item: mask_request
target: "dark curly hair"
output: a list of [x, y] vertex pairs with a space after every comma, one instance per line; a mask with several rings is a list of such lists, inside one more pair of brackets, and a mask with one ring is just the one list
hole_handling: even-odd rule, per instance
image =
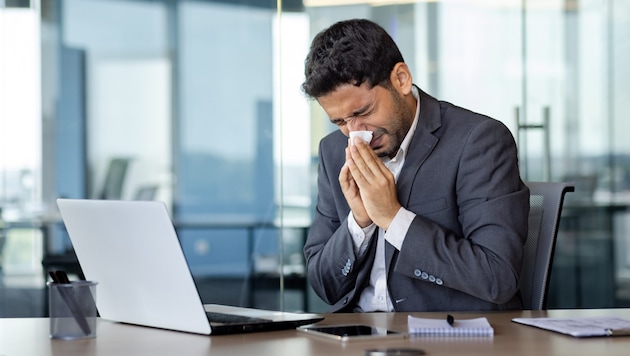
[[305, 62], [305, 80], [302, 86], [303, 92], [311, 98], [317, 98], [327, 94], [343, 84], [352, 84], [359, 86], [365, 82], [371, 87], [378, 85], [388, 88], [392, 85], [389, 81], [391, 71], [397, 63], [404, 61], [399, 49], [389, 34], [380, 25], [365, 19], [354, 19], [337, 22], [315, 36]]

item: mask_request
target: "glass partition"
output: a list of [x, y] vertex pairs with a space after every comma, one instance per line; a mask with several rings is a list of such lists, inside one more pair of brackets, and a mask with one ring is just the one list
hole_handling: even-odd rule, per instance
[[[68, 125], [84, 128], [83, 158], [74, 157], [69, 174], [83, 175], [85, 190], [50, 190], [50, 197], [63, 196], [115, 199], [157, 199], [167, 202], [183, 249], [204, 302], [284, 309], [284, 283], [300, 287], [285, 294], [294, 299], [285, 309], [306, 310], [306, 292], [301, 247], [309, 221], [311, 162], [309, 141], [302, 139], [309, 131], [308, 106], [298, 91], [302, 76], [280, 74], [284, 69], [300, 66], [308, 41], [308, 25], [305, 15], [294, 11], [283, 16], [274, 2], [186, 1], [151, 1], [64, 0], [52, 5], [50, 19], [54, 27], [63, 77], [71, 74], [83, 94], [65, 102], [73, 116], [58, 112], [58, 120], [72, 120]], [[52, 231], [61, 254], [70, 246], [62, 228]], [[70, 82], [62, 78], [55, 94], [63, 99], [72, 96]], [[62, 151], [72, 151], [68, 146], [76, 131], [54, 144]], [[282, 50], [283, 44], [294, 49], [303, 48], [302, 52]], [[284, 123], [283, 116], [292, 117]]]
[[[19, 42], [42, 41], [22, 67], [42, 68], [24, 72], [32, 86], [28, 105], [14, 105], [25, 120], [14, 121], [13, 101], [0, 100], [0, 201], [5, 219], [15, 206], [20, 213], [35, 208], [45, 211], [30, 221], [42, 222], [41, 216], [55, 216], [55, 198], [156, 199], [167, 202], [185, 254], [204, 301], [290, 310], [326, 311], [327, 307], [311, 292], [304, 275], [303, 247], [315, 202], [318, 140], [335, 129], [317, 103], [306, 100], [300, 90], [305, 55], [315, 34], [338, 20], [360, 17], [372, 19], [386, 28], [399, 45], [418, 86], [435, 97], [496, 118], [508, 126], [518, 143], [523, 180], [574, 180], [577, 190], [567, 198], [555, 255], [549, 307], [609, 307], [630, 303], [630, 260], [627, 239], [630, 224], [627, 209], [630, 193], [630, 147], [624, 135], [628, 130], [628, 48], [624, 44], [630, 29], [630, 6], [619, 0], [548, 1], [544, 0], [345, 1], [115, 0], [53, 0], [40, 3], [32, 0], [26, 8], [0, 11], [0, 68], [7, 68], [16, 54], [8, 55], [12, 25], [5, 14], [20, 11], [42, 16]], [[43, 254], [76, 260], [62, 224], [54, 219], [45, 221]], [[4, 84], [13, 71], [1, 70], [0, 97], [16, 94]]]
[[[15, 2], [0, 2], [0, 288], [7, 286], [26, 286], [31, 288], [42, 285], [42, 278], [22, 278], [26, 275], [39, 277], [42, 245], [41, 231], [32, 222], [32, 218], [40, 215], [46, 210], [41, 200], [42, 194], [42, 143], [43, 123], [40, 115], [42, 108], [40, 96], [41, 88], [40, 76], [41, 72], [40, 51], [40, 22], [37, 2], [22, 1]], [[0, 299], [0, 316], [7, 310]]]

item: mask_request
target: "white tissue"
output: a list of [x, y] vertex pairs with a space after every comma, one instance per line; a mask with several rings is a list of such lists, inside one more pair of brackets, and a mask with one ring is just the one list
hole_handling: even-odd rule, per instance
[[349, 134], [351, 144], [354, 144], [354, 137], [359, 137], [365, 141], [365, 142], [370, 143], [372, 139], [373, 135], [373, 131], [350, 131]]

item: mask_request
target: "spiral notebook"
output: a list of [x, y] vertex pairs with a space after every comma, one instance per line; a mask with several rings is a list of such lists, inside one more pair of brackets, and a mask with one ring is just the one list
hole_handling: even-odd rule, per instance
[[469, 319], [457, 319], [453, 321], [452, 325], [445, 319], [420, 318], [408, 315], [408, 327], [410, 335], [445, 336], [468, 337], [489, 337], [494, 335], [494, 330], [487, 319], [484, 317]]

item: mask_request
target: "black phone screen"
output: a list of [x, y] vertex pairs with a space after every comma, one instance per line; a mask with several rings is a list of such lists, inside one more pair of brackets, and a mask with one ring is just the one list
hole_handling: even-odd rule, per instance
[[314, 331], [321, 332], [338, 336], [342, 337], [345, 336], [349, 337], [356, 336], [375, 336], [393, 334], [398, 334], [398, 332], [393, 331], [382, 328], [375, 327], [363, 325], [349, 325], [345, 326], [335, 326], [313, 327], [308, 328]]

